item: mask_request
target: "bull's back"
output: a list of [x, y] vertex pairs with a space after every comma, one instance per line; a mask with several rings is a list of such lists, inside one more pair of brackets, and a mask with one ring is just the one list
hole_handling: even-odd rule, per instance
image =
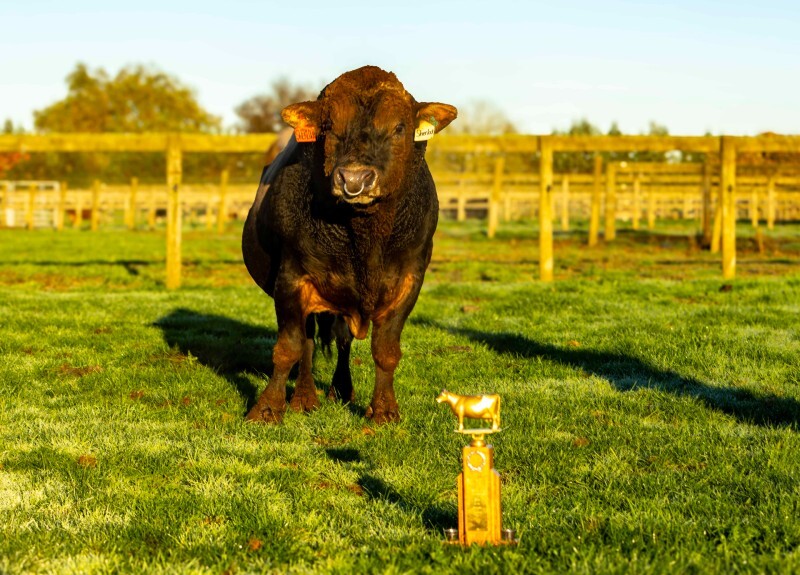
[[266, 245], [263, 245], [261, 238], [264, 234], [259, 234], [258, 225], [260, 212], [263, 208], [270, 187], [282, 169], [289, 164], [296, 149], [297, 143], [292, 135], [285, 147], [270, 165], [265, 167], [261, 177], [254, 202], [249, 211], [243, 228], [242, 241], [242, 252], [245, 265], [254, 282], [271, 296], [273, 295], [274, 281], [274, 269], [280, 262], [273, 262]]

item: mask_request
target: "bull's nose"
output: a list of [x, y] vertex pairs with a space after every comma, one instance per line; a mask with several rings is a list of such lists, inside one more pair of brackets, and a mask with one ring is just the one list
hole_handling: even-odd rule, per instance
[[373, 169], [369, 168], [365, 169], [358, 169], [338, 168], [336, 174], [336, 179], [347, 197], [355, 197], [366, 191], [368, 191], [375, 187], [377, 180], [377, 172]]

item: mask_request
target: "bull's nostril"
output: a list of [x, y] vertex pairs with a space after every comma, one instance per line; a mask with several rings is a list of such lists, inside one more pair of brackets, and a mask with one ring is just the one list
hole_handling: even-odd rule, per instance
[[335, 177], [337, 186], [340, 186], [347, 197], [355, 197], [366, 191], [373, 189], [377, 182], [377, 172], [373, 169], [356, 169], [338, 168]]
[[363, 182], [364, 182], [364, 189], [368, 190], [372, 189], [375, 185], [377, 180], [377, 172], [371, 169], [369, 170], [365, 170], [365, 174]]

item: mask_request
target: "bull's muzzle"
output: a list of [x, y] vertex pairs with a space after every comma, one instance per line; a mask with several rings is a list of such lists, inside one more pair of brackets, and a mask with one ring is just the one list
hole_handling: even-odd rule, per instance
[[334, 175], [334, 191], [340, 191], [345, 200], [353, 200], [364, 194], [372, 197], [372, 192], [377, 192], [378, 174], [375, 169], [366, 167], [342, 167], [336, 169]]

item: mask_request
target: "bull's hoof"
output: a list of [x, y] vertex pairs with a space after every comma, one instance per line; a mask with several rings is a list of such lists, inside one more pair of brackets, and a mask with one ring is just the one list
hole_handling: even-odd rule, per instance
[[400, 420], [400, 415], [397, 407], [391, 408], [383, 408], [375, 409], [371, 406], [367, 408], [365, 416], [366, 418], [371, 420], [374, 424], [381, 425], [386, 423], [399, 422]]
[[277, 424], [282, 423], [284, 413], [286, 408], [284, 403], [280, 408], [267, 405], [261, 405], [257, 404], [246, 414], [246, 420], [255, 422], [259, 422], [271, 424]]
[[290, 409], [296, 412], [308, 412], [316, 409], [321, 405], [315, 391], [298, 391], [296, 390], [289, 404]]
[[344, 403], [351, 403], [355, 400], [355, 396], [354, 390], [351, 385], [349, 389], [342, 389], [333, 385], [330, 386], [327, 396], [327, 399], [331, 401], [340, 401]]
[[328, 391], [327, 398], [332, 401], [338, 400], [344, 403], [352, 403], [355, 399], [355, 394], [351, 376], [348, 370], [343, 370], [337, 369], [334, 374], [331, 385]]

